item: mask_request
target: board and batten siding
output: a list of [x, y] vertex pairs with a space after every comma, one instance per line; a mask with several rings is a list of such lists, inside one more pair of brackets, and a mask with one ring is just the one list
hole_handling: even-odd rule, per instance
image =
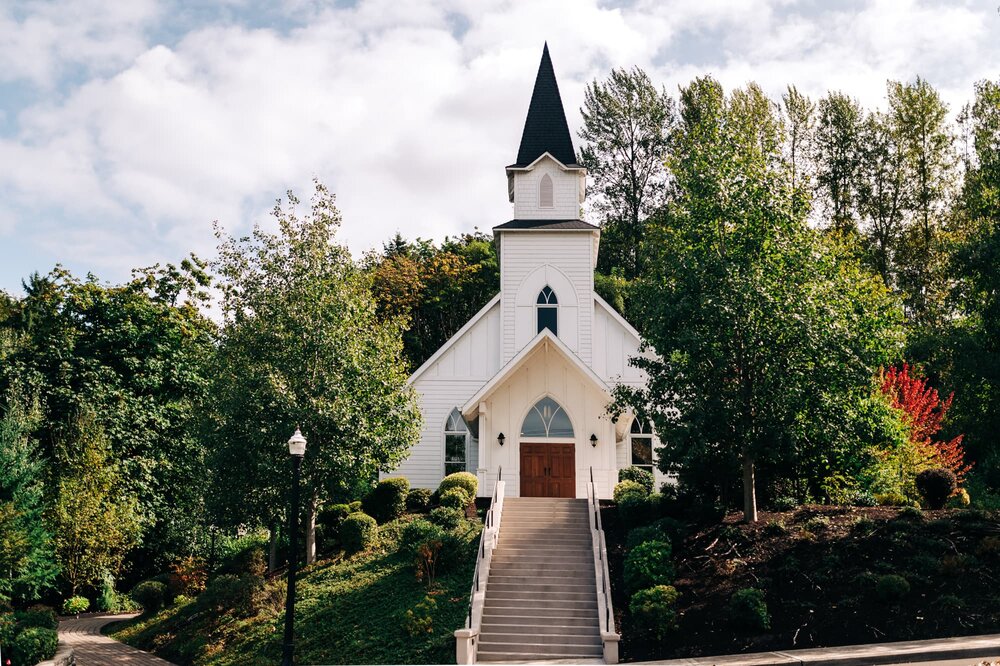
[[501, 288], [503, 361], [509, 360], [537, 334], [536, 301], [539, 291], [548, 284], [558, 297], [558, 337], [586, 363], [591, 360], [593, 304], [593, 232], [588, 230], [574, 231], [508, 231], [500, 233]]
[[[470, 327], [447, 342], [445, 351], [411, 382], [417, 392], [424, 421], [419, 442], [411, 449], [408, 457], [393, 471], [382, 476], [405, 475], [413, 487], [436, 488], [444, 475], [444, 431], [448, 416], [454, 408], [460, 408], [487, 381], [500, 370], [500, 305], [498, 301]], [[471, 444], [467, 454], [468, 469], [475, 474], [478, 464], [478, 448]]]

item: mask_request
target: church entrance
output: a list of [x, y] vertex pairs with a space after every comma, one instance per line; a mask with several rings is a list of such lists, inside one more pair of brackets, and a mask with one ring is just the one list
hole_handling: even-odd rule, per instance
[[520, 443], [520, 497], [557, 497], [572, 498], [576, 497], [575, 474], [575, 443]]

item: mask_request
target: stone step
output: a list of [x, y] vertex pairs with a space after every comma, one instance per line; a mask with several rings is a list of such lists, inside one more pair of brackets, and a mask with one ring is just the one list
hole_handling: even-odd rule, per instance
[[586, 602], [592, 599], [596, 601], [596, 588], [583, 591], [572, 591], [545, 589], [539, 586], [531, 589], [500, 584], [496, 586], [487, 584], [486, 603], [495, 600], [503, 599], [512, 600], [528, 600], [533, 603], [537, 601], [561, 601], [565, 602], [574, 601]]
[[581, 656], [601, 656], [603, 652], [600, 644], [596, 645], [580, 645], [572, 643], [554, 643], [550, 644], [536, 643], [523, 643], [519, 644], [496, 642], [481, 639], [478, 648], [478, 653], [480, 660], [498, 661], [522, 661], [535, 657], [542, 659], [551, 659], [561, 657], [571, 658]]
[[512, 607], [484, 607], [483, 621], [509, 622], [516, 618], [520, 621], [530, 621], [534, 620], [565, 624], [575, 621], [593, 622], [596, 626], [599, 620], [596, 610], [588, 608], [526, 608], [522, 606], [514, 606]]
[[536, 575], [509, 575], [505, 572], [492, 571], [489, 577], [489, 584], [505, 584], [522, 586], [529, 585], [568, 585], [577, 586], [589, 589], [595, 589], [595, 580], [582, 579], [578, 576]]
[[493, 633], [487, 634], [483, 632], [480, 639], [480, 646], [485, 642], [494, 643], [503, 643], [519, 645], [527, 644], [544, 645], [602, 646], [601, 636], [594, 634], [588, 636], [553, 633]]
[[514, 597], [506, 595], [490, 595], [488, 591], [484, 603], [484, 608], [491, 609], [509, 608], [522, 609], [526, 611], [536, 608], [553, 609], [580, 610], [592, 609], [596, 614], [597, 606], [597, 600], [596, 593], [592, 594], [590, 598], [580, 599], [568, 599], [545, 597]]
[[529, 634], [535, 635], [539, 634], [577, 636], [597, 636], [599, 632], [599, 624], [597, 619], [589, 620], [581, 620], [574, 624], [567, 624], [571, 619], [548, 619], [544, 622], [535, 621], [529, 624], [514, 624], [517, 620], [513, 618], [504, 618], [507, 622], [499, 621], [482, 621], [481, 630], [482, 635]]
[[523, 552], [494, 551], [491, 567], [518, 566], [529, 568], [535, 567], [541, 570], [552, 570], [556, 564], [568, 570], [588, 570], [592, 572], [594, 568], [593, 556], [589, 553], [583, 553], [571, 555], [564, 553], [533, 552], [529, 554]]
[[501, 593], [511, 592], [516, 593], [553, 595], [562, 598], [575, 598], [566, 595], [592, 595], [596, 594], [595, 584], [586, 585], [576, 584], [570, 579], [548, 583], [508, 583], [494, 580], [492, 576], [488, 582], [488, 592]]

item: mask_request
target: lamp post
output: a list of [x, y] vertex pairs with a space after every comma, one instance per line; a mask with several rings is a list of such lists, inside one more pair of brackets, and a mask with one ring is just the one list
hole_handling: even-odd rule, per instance
[[288, 441], [288, 447], [293, 469], [292, 499], [289, 517], [290, 552], [287, 579], [287, 591], [286, 600], [282, 666], [294, 666], [294, 621], [295, 583], [298, 555], [298, 517], [300, 505], [300, 489], [301, 464], [305, 452], [307, 441], [302, 435], [298, 427], [293, 435]]

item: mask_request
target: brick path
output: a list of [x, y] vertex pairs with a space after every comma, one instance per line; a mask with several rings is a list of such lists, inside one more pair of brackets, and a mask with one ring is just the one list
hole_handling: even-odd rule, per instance
[[101, 628], [109, 623], [134, 617], [134, 615], [113, 615], [96, 614], [68, 619], [60, 619], [58, 631], [60, 642], [74, 647], [77, 666], [173, 666], [171, 663], [150, 654], [116, 641], [101, 634]]

